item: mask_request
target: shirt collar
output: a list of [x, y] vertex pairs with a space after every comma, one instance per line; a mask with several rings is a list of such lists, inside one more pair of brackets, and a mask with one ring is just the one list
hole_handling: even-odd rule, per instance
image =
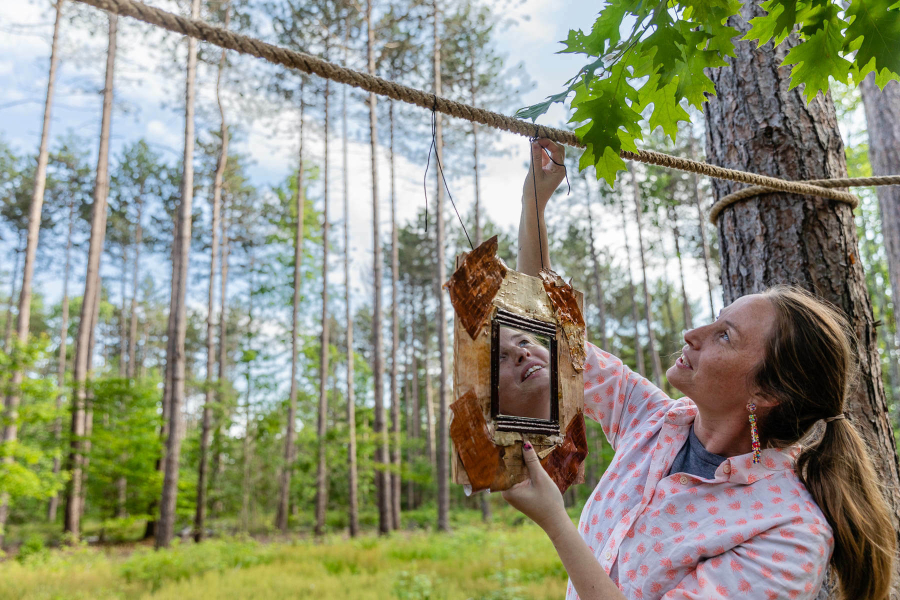
[[[794, 470], [794, 461], [801, 450], [800, 445], [795, 445], [785, 448], [769, 448], [762, 450], [760, 463], [754, 465], [752, 452], [747, 454], [729, 457], [719, 465], [716, 471], [716, 479], [722, 478], [734, 483], [745, 484], [750, 484], [785, 470]], [[665, 418], [667, 423], [677, 426], [690, 426], [696, 418], [698, 408], [687, 398], [678, 400], [667, 412]]]

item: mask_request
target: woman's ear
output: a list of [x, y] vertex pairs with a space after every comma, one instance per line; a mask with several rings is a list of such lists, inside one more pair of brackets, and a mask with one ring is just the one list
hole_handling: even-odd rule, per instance
[[755, 403], [758, 408], [762, 408], [767, 412], [776, 407], [780, 402], [776, 399], [768, 395], [760, 393], [753, 393], [751, 396], [751, 401]]

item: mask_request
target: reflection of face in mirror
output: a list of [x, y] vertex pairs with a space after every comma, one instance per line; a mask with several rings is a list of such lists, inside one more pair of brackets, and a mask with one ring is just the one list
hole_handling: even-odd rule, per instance
[[499, 331], [499, 414], [504, 415], [550, 420], [551, 416], [551, 401], [550, 394], [551, 386], [550, 341], [548, 337], [502, 325]]

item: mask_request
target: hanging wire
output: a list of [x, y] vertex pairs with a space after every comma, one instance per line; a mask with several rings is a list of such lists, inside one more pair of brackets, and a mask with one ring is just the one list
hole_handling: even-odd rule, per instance
[[436, 149], [436, 111], [437, 97], [435, 93], [431, 117], [431, 125], [432, 141], [429, 150], [424, 179], [423, 180], [423, 186], [425, 194], [426, 212], [425, 216], [426, 222], [425, 231], [427, 232], [428, 219], [427, 218], [427, 177], [431, 154], [433, 149], [435, 150], [435, 156], [440, 176], [442, 180], [448, 196], [462, 228], [469, 243], [471, 249], [474, 250], [474, 246], [450, 192], [446, 179], [444, 175], [442, 165]]
[[[541, 266], [542, 270], [546, 269], [543, 259], [543, 248], [541, 232], [541, 222], [537, 199], [536, 176], [535, 157], [533, 149], [533, 143], [539, 139], [533, 136], [529, 141], [530, 152], [531, 156], [531, 168], [534, 191], [534, 195], [537, 224], [537, 229]], [[551, 162], [559, 166], [563, 167], [568, 187], [567, 195], [571, 194], [571, 186], [568, 177], [567, 169], [565, 165], [555, 161], [547, 148], [541, 147], [547, 155]]]

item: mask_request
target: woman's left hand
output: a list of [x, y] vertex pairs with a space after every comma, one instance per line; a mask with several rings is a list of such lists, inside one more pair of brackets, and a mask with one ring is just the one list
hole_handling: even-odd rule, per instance
[[511, 505], [534, 521], [552, 538], [556, 532], [567, 525], [571, 527], [571, 521], [566, 513], [562, 495], [556, 484], [550, 477], [541, 464], [533, 447], [528, 441], [523, 444], [523, 452], [524, 460], [529, 472], [530, 478], [515, 485], [502, 493], [503, 498]]

